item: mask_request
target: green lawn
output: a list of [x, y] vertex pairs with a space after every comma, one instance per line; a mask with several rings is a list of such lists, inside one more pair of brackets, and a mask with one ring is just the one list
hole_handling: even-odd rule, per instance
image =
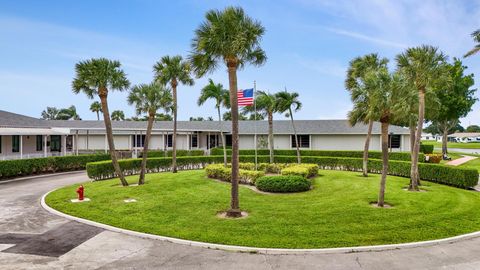
[[[246, 219], [227, 220], [216, 217], [217, 211], [225, 210], [229, 204], [229, 184], [206, 179], [204, 171], [182, 171], [177, 174], [165, 173], [147, 175], [147, 182], [144, 186], [123, 188], [118, 186], [118, 180], [85, 183], [86, 195], [92, 202], [71, 204], [70, 199], [75, 197], [76, 185], [63, 188], [49, 194], [46, 200], [48, 205], [65, 213], [132, 230], [179, 238], [216, 243], [247, 246], [285, 248], [319, 248], [400, 243], [443, 238], [480, 230], [480, 193], [422, 181], [423, 187], [427, 192], [410, 192], [402, 190], [408, 183], [409, 179], [389, 176], [387, 182], [386, 201], [395, 207], [388, 209], [382, 209], [371, 207], [369, 203], [376, 200], [379, 183], [379, 174], [364, 178], [358, 173], [334, 171], [320, 171], [320, 176], [314, 179], [314, 189], [305, 193], [265, 195], [257, 193], [245, 187], [240, 188], [240, 206], [250, 214]], [[122, 201], [127, 198], [135, 198], [139, 202], [126, 204]], [[130, 182], [135, 182], [138, 176], [128, 177]]]
[[[471, 143], [462, 143], [448, 142], [447, 146], [448, 148], [467, 149], [480, 149], [480, 143], [473, 142]], [[423, 144], [433, 144], [435, 148], [440, 148], [442, 147], [442, 143], [441, 142], [429, 141], [422, 141]]]

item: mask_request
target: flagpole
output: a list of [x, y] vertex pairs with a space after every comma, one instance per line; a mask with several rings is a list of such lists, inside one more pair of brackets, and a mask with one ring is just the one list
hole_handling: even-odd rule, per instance
[[256, 124], [257, 118], [256, 101], [256, 81], [254, 81], [254, 91], [253, 95], [254, 101], [254, 137], [255, 159], [255, 170], [257, 170], [257, 162], [258, 164], [257, 155], [257, 129]]

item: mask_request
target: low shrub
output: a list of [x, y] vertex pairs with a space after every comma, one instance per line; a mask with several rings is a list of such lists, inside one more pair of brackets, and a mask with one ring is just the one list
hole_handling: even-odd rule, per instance
[[282, 193], [297, 192], [306, 191], [310, 190], [311, 182], [307, 179], [301, 176], [295, 175], [282, 175], [280, 176], [265, 176], [258, 178], [255, 185], [259, 190], [267, 192], [275, 192]]
[[426, 154], [425, 157], [425, 162], [430, 163], [440, 163], [443, 157], [442, 158], [442, 154]]
[[[205, 172], [206, 170], [207, 177], [224, 181], [231, 182], [231, 168], [222, 166], [224, 164], [210, 164], [205, 167]], [[251, 170], [239, 169], [239, 183], [254, 185], [257, 179], [265, 175], [264, 171], [257, 171]]]
[[[432, 154], [434, 150], [434, 145], [430, 144], [421, 144], [420, 147], [420, 152], [426, 154]], [[419, 156], [419, 160], [421, 160], [420, 158]]]
[[[177, 157], [184, 156], [202, 156], [205, 154], [204, 150], [177, 150], [177, 154], [176, 152]], [[162, 151], [164, 150], [149, 150], [148, 153], [148, 157], [171, 157], [173, 152], [172, 150]], [[143, 152], [139, 152], [139, 158], [143, 157]]]
[[[465, 169], [438, 164], [420, 163], [419, 168], [420, 179], [440, 183], [462, 188], [469, 188], [477, 185], [478, 179], [478, 171], [475, 169]], [[362, 171], [362, 158], [329, 157], [319, 156], [304, 156], [301, 161], [311, 164], [317, 164], [320, 169], [352, 171]], [[178, 169], [203, 169], [207, 164], [216, 163], [223, 163], [223, 156], [198, 156], [196, 157], [178, 157], [177, 160]], [[106, 179], [115, 177], [115, 175], [111, 161], [101, 161], [87, 164], [87, 173], [90, 178], [96, 180]], [[391, 160], [389, 163], [389, 170], [388, 174], [397, 176], [410, 177], [410, 162], [406, 161]], [[167, 171], [171, 169], [171, 158], [149, 158], [147, 161], [147, 172], [156, 172]], [[119, 161], [121, 167], [126, 175], [139, 174], [141, 159], [127, 159]], [[382, 161], [377, 159], [370, 159], [368, 165], [369, 172], [376, 173], [381, 173], [382, 167]], [[283, 164], [296, 163], [296, 156], [275, 156], [275, 163]], [[240, 162], [254, 162], [254, 156], [244, 155], [240, 157]], [[258, 156], [259, 163], [268, 163], [269, 156]], [[278, 168], [282, 165], [272, 165], [267, 168]]]
[[318, 174], [319, 166], [316, 164], [294, 164], [296, 165], [289, 166], [281, 170], [281, 174], [284, 175], [297, 175], [301, 176], [305, 178], [310, 178], [315, 176]]
[[[363, 151], [348, 151], [320, 150], [300, 150], [302, 156], [325, 156], [340, 157], [344, 157], [363, 158]], [[410, 161], [411, 157], [409, 152], [389, 152], [389, 160], [399, 160]], [[274, 150], [274, 156], [296, 156], [296, 150], [280, 150], [276, 149], [278, 150]], [[369, 151], [369, 158], [376, 159], [381, 159], [381, 151]], [[255, 155], [255, 149], [243, 149], [239, 151], [240, 155]], [[211, 155], [223, 155], [223, 148], [213, 148], [209, 151]], [[269, 150], [267, 149], [257, 149], [257, 156], [269, 156]], [[419, 160], [421, 161], [425, 160], [423, 154], [419, 154]], [[227, 149], [227, 154], [231, 156], [231, 149]]]
[[87, 163], [92, 162], [106, 160], [110, 160], [110, 155], [106, 154], [94, 154], [92, 155], [66, 156], [58, 157], [35, 158], [31, 159], [8, 160], [0, 161], [0, 179], [4, 179], [16, 177], [47, 173], [51, 173], [69, 171], [80, 170], [85, 169]]

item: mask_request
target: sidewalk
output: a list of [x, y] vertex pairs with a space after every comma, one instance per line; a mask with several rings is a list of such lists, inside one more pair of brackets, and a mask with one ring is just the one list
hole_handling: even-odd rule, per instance
[[465, 163], [478, 158], [478, 157], [463, 155], [463, 157], [461, 158], [450, 161], [447, 163], [446, 164], [446, 165], [457, 166], [458, 166]]

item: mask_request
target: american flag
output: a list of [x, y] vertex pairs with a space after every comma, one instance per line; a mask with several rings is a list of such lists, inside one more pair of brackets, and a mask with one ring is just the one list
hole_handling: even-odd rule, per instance
[[238, 102], [238, 106], [250, 106], [254, 104], [254, 92], [253, 88], [251, 89], [239, 90], [237, 93]]

